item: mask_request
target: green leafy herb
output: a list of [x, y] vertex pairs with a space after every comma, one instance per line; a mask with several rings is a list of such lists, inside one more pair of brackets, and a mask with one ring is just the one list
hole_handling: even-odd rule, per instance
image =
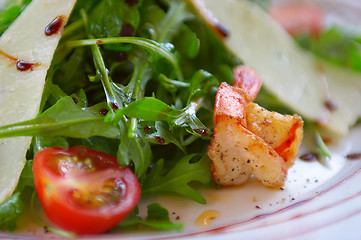
[[20, 178], [19, 183], [13, 195], [0, 205], [0, 229], [5, 229], [9, 231], [15, 230], [16, 226], [17, 219], [24, 213], [25, 209], [25, 204], [28, 200], [29, 191], [25, 191], [30, 189], [30, 192], [32, 192], [33, 184], [32, 164], [32, 160], [28, 160], [25, 165]]
[[16, 1], [12, 0], [8, 0], [3, 4], [2, 8], [0, 5], [0, 36], [2, 35], [13, 22], [21, 13], [24, 8], [32, 1], [30, 0], [24, 0]]
[[119, 136], [118, 129], [104, 122], [104, 117], [98, 112], [104, 105], [97, 105], [91, 108], [82, 108], [76, 105], [71, 97], [64, 97], [52, 107], [47, 110], [35, 119], [15, 124], [0, 127], [0, 137], [21, 136], [54, 136], [54, 135], [71, 137], [86, 138], [92, 136], [102, 136], [111, 138], [115, 138]]
[[206, 156], [197, 162], [192, 162], [192, 159], [196, 156], [192, 154], [184, 157], [174, 166], [175, 167], [165, 174], [163, 170], [164, 162], [162, 159], [157, 162], [147, 177], [143, 187], [143, 194], [146, 195], [158, 193], [163, 192], [173, 192], [187, 197], [197, 202], [205, 204], [206, 200], [196, 191], [189, 185], [190, 182], [197, 181], [206, 184], [210, 183], [210, 165], [209, 160]]
[[304, 48], [310, 50], [318, 56], [325, 60], [337, 65], [345, 66], [357, 71], [361, 71], [361, 36], [357, 34], [348, 33], [337, 27], [333, 27], [323, 32], [321, 36], [317, 40], [311, 36], [306, 34], [302, 35], [296, 37], [297, 42]]
[[16, 228], [16, 221], [21, 214], [23, 213], [24, 209], [24, 205], [22, 201], [21, 202], [20, 193], [18, 192], [14, 194], [0, 206], [0, 228], [12, 231]]
[[130, 230], [149, 230], [153, 229], [158, 230], [182, 230], [183, 225], [179, 223], [172, 223], [169, 218], [169, 214], [167, 210], [157, 203], [152, 204], [148, 205], [148, 212], [147, 217], [144, 221], [142, 218], [136, 216], [132, 216], [120, 224], [117, 228], [118, 229], [129, 231]]

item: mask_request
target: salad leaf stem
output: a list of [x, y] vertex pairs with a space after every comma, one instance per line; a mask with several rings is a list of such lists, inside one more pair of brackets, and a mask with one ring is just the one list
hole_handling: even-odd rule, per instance
[[[111, 81], [107, 70], [101, 53], [98, 44], [93, 44], [95, 45], [90, 45], [93, 56], [94, 64], [97, 70], [97, 72], [101, 77], [102, 82], [106, 95], [108, 104], [110, 105], [110, 109], [112, 109], [115, 107], [111, 104], [116, 104], [116, 107], [121, 107], [120, 100], [119, 102], [115, 94], [113, 93], [111, 85]], [[94, 38], [89, 32], [87, 28], [88, 22], [87, 14], [86, 13], [84, 9], [81, 9], [81, 15], [89, 38]]]
[[61, 99], [55, 104], [37, 117], [33, 119], [0, 127], [0, 138], [20, 136], [55, 136], [53, 135], [84, 138], [95, 136], [102, 136], [110, 138], [119, 138], [119, 133], [117, 128], [108, 123], [104, 122], [104, 117], [96, 111], [103, 107], [103, 104], [97, 105], [90, 108], [82, 108], [74, 103], [73, 99], [68, 96]]
[[63, 38], [68, 36], [72, 34], [71, 33], [75, 32], [75, 31], [80, 29], [85, 26], [84, 25], [82, 18], [78, 20], [73, 22], [65, 27], [62, 35]]
[[[150, 65], [146, 62], [145, 62], [140, 66], [142, 67], [137, 67], [137, 71], [134, 71], [132, 78], [132, 82], [134, 82], [133, 89], [132, 97], [134, 100], [138, 100], [143, 95], [142, 90], [142, 86], [145, 75], [145, 73]], [[130, 138], [134, 138], [136, 137], [137, 125], [137, 119], [135, 118], [131, 118], [130, 120], [128, 132], [128, 137]], [[139, 64], [136, 65], [139, 66]]]
[[313, 135], [316, 145], [317, 151], [321, 156], [320, 162], [323, 164], [327, 163], [326, 162], [326, 159], [330, 159], [332, 156], [331, 152], [330, 151], [324, 142], [319, 132], [320, 131], [315, 130], [314, 134]]
[[79, 40], [75, 40], [67, 42], [67, 47], [72, 47], [93, 46], [107, 44], [117, 44], [121, 43], [132, 44], [139, 46], [153, 53], [158, 54], [167, 59], [173, 66], [177, 73], [177, 77], [181, 80], [183, 79], [176, 57], [170, 52], [174, 45], [168, 44], [161, 44], [153, 40], [139, 37], [111, 37], [109, 38], [85, 39]]

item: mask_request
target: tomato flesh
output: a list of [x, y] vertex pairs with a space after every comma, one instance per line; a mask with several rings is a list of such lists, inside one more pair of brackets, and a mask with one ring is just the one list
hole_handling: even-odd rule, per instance
[[47, 148], [37, 153], [34, 158], [33, 171], [35, 189], [45, 213], [51, 222], [63, 229], [79, 234], [95, 234], [105, 232], [111, 229], [129, 214], [137, 204], [140, 198], [141, 192], [139, 182], [131, 170], [127, 167], [121, 168], [118, 164], [116, 158], [100, 152], [92, 150], [82, 146], [76, 146], [68, 149], [56, 148]]

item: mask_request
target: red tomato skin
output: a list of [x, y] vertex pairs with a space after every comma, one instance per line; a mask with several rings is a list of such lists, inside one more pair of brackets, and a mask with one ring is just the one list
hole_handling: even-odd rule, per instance
[[[41, 204], [46, 215], [52, 223], [65, 230], [79, 234], [97, 234], [106, 232], [115, 226], [133, 210], [139, 201], [141, 194], [140, 186], [138, 180], [130, 169], [126, 167], [122, 168], [116, 163], [116, 159], [108, 155], [88, 149], [92, 153], [87, 156], [98, 153], [108, 161], [108, 168], [101, 169], [99, 172], [104, 171], [105, 175], [109, 175], [112, 179], [114, 175], [125, 183], [125, 197], [120, 200], [116, 205], [97, 209], [92, 209], [82, 208], [70, 199], [70, 189], [58, 185], [64, 178], [48, 168], [51, 154], [60, 153], [73, 153], [78, 151], [80, 147], [74, 147], [67, 150], [59, 148], [47, 148], [37, 153], [34, 159], [33, 170], [35, 188]], [[113, 165], [114, 160], [117, 165]]]

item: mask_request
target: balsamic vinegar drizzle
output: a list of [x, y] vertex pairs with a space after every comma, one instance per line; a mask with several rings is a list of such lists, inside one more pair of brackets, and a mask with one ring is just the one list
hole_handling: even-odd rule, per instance
[[351, 153], [353, 154], [348, 154], [346, 157], [347, 159], [352, 160], [360, 159], [361, 161], [361, 153]]
[[129, 6], [134, 6], [138, 4], [138, 0], [126, 0], [126, 4]]
[[317, 154], [313, 153], [305, 153], [307, 154], [303, 154], [299, 157], [301, 160], [308, 161], [316, 161], [318, 158]]
[[0, 55], [2, 55], [7, 58], [7, 59], [15, 64], [16, 64], [16, 66], [17, 70], [22, 71], [23, 71], [33, 70], [33, 67], [36, 66], [41, 65], [38, 63], [33, 63], [18, 59], [0, 50]]
[[229, 30], [224, 24], [220, 22], [217, 22], [215, 23], [211, 26], [221, 38], [227, 38], [229, 35]]
[[52, 22], [47, 25], [44, 32], [46, 36], [51, 36], [59, 32], [59, 31], [63, 25], [64, 20], [64, 16], [60, 15], [61, 16], [57, 16]]
[[32, 70], [34, 65], [36, 64], [32, 63], [31, 63], [23, 61], [17, 61], [17, 62], [16, 66], [19, 71], [26, 71], [31, 69]]

